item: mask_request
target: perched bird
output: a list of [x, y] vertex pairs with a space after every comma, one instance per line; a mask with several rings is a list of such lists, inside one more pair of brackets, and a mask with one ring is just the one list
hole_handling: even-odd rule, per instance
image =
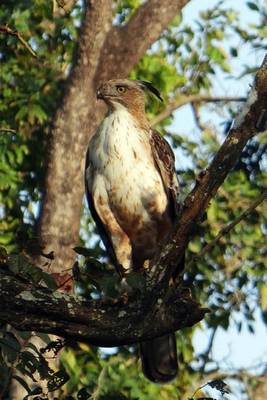
[[[174, 155], [169, 145], [156, 131], [151, 128], [145, 113], [145, 91], [150, 91], [161, 100], [160, 92], [148, 82], [124, 79], [109, 80], [97, 89], [97, 98], [102, 100], [108, 105], [108, 113], [90, 141], [86, 157], [85, 178], [86, 193], [90, 210], [111, 260], [126, 274], [143, 268], [144, 262], [153, 258], [156, 252], [167, 237], [174, 223], [178, 210], [177, 194], [178, 186], [174, 163]], [[143, 371], [147, 378], [154, 382], [164, 383], [174, 379], [177, 373], [177, 358], [175, 334], [168, 334], [161, 337], [142, 342], [140, 346]]]

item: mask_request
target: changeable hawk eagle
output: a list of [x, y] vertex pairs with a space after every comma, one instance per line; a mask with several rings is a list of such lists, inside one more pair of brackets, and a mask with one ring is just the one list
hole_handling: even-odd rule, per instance
[[[122, 79], [111, 80], [101, 85], [97, 91], [97, 98], [104, 100], [108, 107], [108, 113], [92, 138], [89, 145], [86, 158], [85, 180], [86, 192], [90, 210], [109, 255], [113, 262], [121, 268], [125, 273], [142, 268], [145, 261], [153, 258], [160, 245], [167, 237], [174, 223], [177, 212], [177, 201], [178, 183], [175, 171], [174, 161], [174, 155], [169, 145], [156, 131], [151, 128], [145, 113], [145, 100], [144, 91], [149, 90], [161, 99], [159, 92], [149, 82]], [[162, 337], [141, 343], [141, 357], [144, 374], [152, 381], [164, 383], [169, 381], [177, 375], [177, 360], [175, 334], [169, 334]]]

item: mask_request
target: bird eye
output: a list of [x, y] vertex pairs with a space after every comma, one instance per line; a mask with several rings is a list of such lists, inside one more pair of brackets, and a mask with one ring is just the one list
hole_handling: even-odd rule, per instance
[[117, 88], [117, 92], [120, 93], [124, 93], [126, 90], [126, 88], [122, 86], [118, 86]]

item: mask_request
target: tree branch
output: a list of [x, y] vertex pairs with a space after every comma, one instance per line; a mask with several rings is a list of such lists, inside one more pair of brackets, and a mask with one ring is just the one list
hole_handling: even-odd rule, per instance
[[190, 103], [194, 119], [196, 124], [200, 131], [205, 131], [207, 129], [205, 125], [203, 124], [201, 120], [200, 109], [200, 103], [198, 103], [192, 102], [194, 103]]
[[33, 57], [37, 58], [37, 55], [32, 48], [25, 40], [19, 31], [13, 30], [6, 25], [0, 25], [0, 32], [3, 33], [8, 34], [8, 35], [17, 37], [17, 38], [26, 49], [30, 52]]
[[205, 370], [205, 367], [207, 363], [210, 359], [210, 354], [212, 350], [213, 345], [216, 333], [217, 333], [218, 326], [217, 326], [215, 327], [214, 327], [209, 338], [208, 344], [206, 349], [204, 353], [199, 356], [201, 356], [202, 364], [200, 370], [203, 374]]
[[[108, 79], [126, 77], [132, 68], [137, 64], [140, 59], [151, 46], [159, 37], [161, 33], [190, 0], [146, 0], [137, 10], [126, 25], [122, 27], [113, 27], [109, 33], [101, 55], [97, 76], [97, 81], [104, 81]], [[107, 68], [107, 63], [110, 67]]]
[[0, 127], [0, 132], [9, 133], [17, 133], [17, 131], [15, 129], [3, 127]]
[[188, 292], [182, 289], [170, 298], [170, 302], [163, 305], [157, 304], [150, 308], [151, 299], [149, 292], [141, 295], [126, 304], [119, 303], [115, 304], [102, 301], [80, 301], [59, 291], [53, 292], [45, 287], [37, 286], [8, 272], [8, 268], [6, 264], [0, 268], [0, 321], [11, 324], [15, 329], [51, 333], [67, 338], [82, 341], [86, 341], [99, 346], [115, 346], [136, 343], [142, 339], [146, 340], [184, 327], [191, 326], [201, 320], [208, 310], [199, 308], [196, 302], [192, 300]]
[[243, 149], [248, 141], [256, 134], [266, 129], [267, 119], [267, 55], [262, 65], [256, 75], [254, 85], [245, 104], [243, 105], [233, 126], [230, 130], [224, 142], [207, 169], [199, 177], [194, 188], [185, 200], [178, 223], [171, 237], [169, 242], [164, 248], [153, 264], [150, 271], [151, 284], [156, 286], [156, 291], [165, 279], [165, 286], [170, 278], [183, 256], [195, 226], [200, 220], [210, 201], [215, 195], [227, 175], [234, 166], [241, 155]]
[[[250, 393], [247, 394], [254, 400], [261, 400], [266, 397], [266, 393], [267, 387], [266, 382], [267, 373], [263, 373], [262, 375], [258, 375], [249, 372], [250, 368], [255, 370], [255, 366], [244, 369], [230, 369], [226, 372], [221, 371], [218, 367], [205, 372], [204, 376], [196, 385], [198, 386], [193, 395], [189, 397], [193, 399], [197, 391], [215, 381], [235, 380], [240, 382], [241, 381], [245, 384]], [[251, 381], [258, 382], [258, 385], [251, 385]], [[257, 393], [257, 388], [260, 388], [259, 393]], [[262, 388], [265, 392], [260, 392]], [[264, 368], [265, 364], [260, 365]], [[263, 382], [265, 385], [261, 386]], [[195, 372], [199, 372], [197, 369]], [[260, 396], [255, 395], [259, 394]], [[188, 397], [185, 398], [188, 400]]]
[[182, 95], [176, 100], [169, 103], [162, 112], [152, 119], [151, 124], [154, 126], [158, 124], [165, 119], [171, 115], [174, 111], [183, 106], [190, 103], [200, 103], [205, 102], [209, 103], [228, 102], [242, 102], [246, 100], [246, 97], [223, 96], [218, 96], [212, 97], [214, 96], [201, 95]]

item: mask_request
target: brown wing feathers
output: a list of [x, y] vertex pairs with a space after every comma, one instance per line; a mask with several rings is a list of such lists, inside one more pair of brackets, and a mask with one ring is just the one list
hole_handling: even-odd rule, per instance
[[170, 208], [174, 215], [177, 216], [179, 209], [178, 198], [177, 200], [178, 192], [178, 182], [175, 169], [175, 159], [174, 154], [170, 146], [166, 140], [160, 136], [160, 134], [156, 130], [150, 129], [150, 140], [152, 152], [154, 157], [155, 163], [161, 175], [162, 180], [170, 202]]

